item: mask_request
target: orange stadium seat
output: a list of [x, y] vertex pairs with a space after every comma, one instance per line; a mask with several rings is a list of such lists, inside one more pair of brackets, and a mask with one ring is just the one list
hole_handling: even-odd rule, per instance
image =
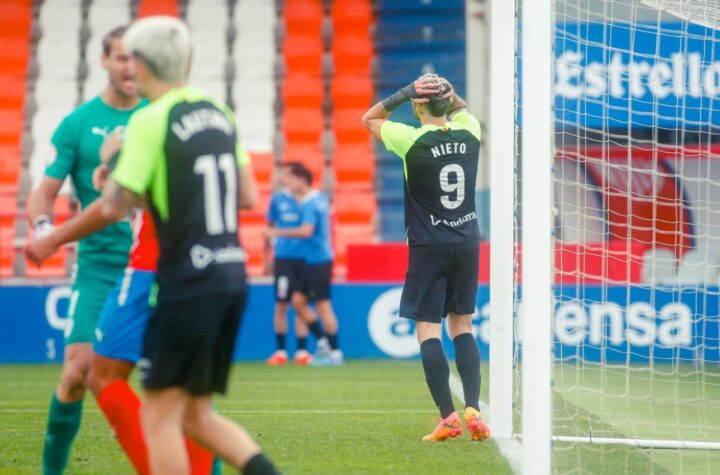
[[332, 4], [332, 18], [335, 31], [342, 32], [350, 32], [363, 34], [367, 34], [373, 21], [372, 8], [369, 0], [334, 0]]
[[262, 232], [266, 225], [262, 224], [256, 224], [252, 225], [240, 226], [240, 241], [248, 256], [247, 263], [247, 270], [250, 275], [258, 275], [262, 274], [264, 258], [265, 241]]
[[16, 144], [4, 144], [0, 143], [0, 187], [8, 187], [14, 189], [16, 188], [21, 166], [20, 148], [16, 140]]
[[356, 74], [366, 74], [370, 71], [370, 67], [373, 54], [372, 44], [368, 35], [350, 34], [337, 34], [333, 42], [333, 56], [335, 75]]
[[370, 139], [370, 135], [364, 126], [361, 119], [367, 109], [340, 109], [335, 111], [333, 119], [333, 129], [337, 142], [342, 144], [353, 143], [369, 143]]
[[335, 214], [339, 225], [352, 224], [370, 224], [376, 211], [376, 201], [373, 192], [351, 191], [346, 191], [338, 189], [333, 199], [333, 205]]
[[325, 158], [322, 150], [319, 145], [305, 144], [291, 144], [286, 147], [283, 159], [283, 163], [292, 162], [301, 162], [310, 170], [313, 175], [313, 183], [317, 186], [322, 175], [325, 165]]
[[282, 97], [283, 103], [286, 108], [315, 108], [319, 109], [322, 108], [324, 88], [323, 82], [320, 77], [297, 73], [285, 76], [282, 87]]
[[29, 40], [26, 35], [22, 36], [10, 36], [0, 33], [0, 41], [2, 41], [2, 48], [0, 48], [0, 72], [7, 74], [12, 74], [26, 76], [27, 63], [29, 52]]
[[0, 109], [0, 145], [7, 145], [9, 144], [17, 146], [22, 133], [23, 125], [23, 113], [22, 108], [17, 107], [15, 108], [6, 108]]
[[4, 226], [0, 225], [0, 277], [10, 277], [13, 273], [13, 265], [15, 254], [13, 247], [14, 231], [14, 226]]
[[9, 108], [22, 108], [24, 102], [26, 85], [24, 77], [12, 75], [7, 76], [0, 75], [0, 108], [4, 109]]
[[347, 248], [349, 244], [357, 244], [361, 243], [365, 244], [373, 242], [374, 238], [374, 230], [372, 224], [337, 224], [334, 226], [333, 241], [333, 247], [335, 254], [334, 264], [341, 274], [345, 269], [347, 261]]
[[372, 185], [372, 180], [375, 169], [375, 158], [370, 143], [363, 144], [341, 145], [336, 147], [333, 155], [332, 164], [336, 176], [338, 189], [348, 186], [363, 188], [366, 186], [369, 189]]
[[283, 54], [285, 61], [288, 75], [295, 73], [304, 73], [315, 76], [320, 77], [322, 70], [322, 63], [323, 45], [322, 40], [319, 35], [314, 36], [304, 35], [288, 35], [285, 39], [283, 49]]
[[289, 109], [285, 109], [283, 120], [283, 129], [286, 139], [289, 144], [297, 144], [301, 143], [308, 144], [318, 144], [324, 128], [324, 117], [321, 110], [304, 108], [300, 109]]
[[272, 178], [272, 174], [275, 167], [274, 156], [272, 153], [251, 153], [251, 162], [256, 182], [259, 187], [270, 184]]
[[240, 214], [241, 223], [241, 227], [247, 225], [266, 225], [266, 215], [271, 196], [270, 191], [258, 193], [258, 198], [257, 202], [253, 208], [249, 210], [242, 210]]
[[138, 10], [137, 15], [139, 18], [156, 15], [179, 16], [178, 4], [178, 0], [141, 0]]
[[331, 85], [331, 95], [333, 104], [336, 109], [343, 108], [361, 108], [366, 109], [370, 107], [373, 99], [373, 89], [370, 77], [366, 74], [344, 74], [333, 79]]
[[4, 226], [6, 227], [13, 226], [18, 212], [17, 207], [17, 196], [14, 194], [0, 194], [0, 226]]
[[30, 27], [31, 19], [31, 10], [32, 0], [6, 0], [0, 4], [0, 34], [5, 37], [9, 36], [22, 37], [26, 38]]
[[315, 35], [320, 36], [324, 13], [322, 0], [286, 0], [283, 14], [288, 33], [293, 35], [298, 34]]

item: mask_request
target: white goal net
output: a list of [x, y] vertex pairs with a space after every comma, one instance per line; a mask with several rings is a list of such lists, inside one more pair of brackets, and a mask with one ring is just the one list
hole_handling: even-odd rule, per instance
[[[552, 0], [553, 95], [554, 125], [552, 188], [552, 384], [552, 472], [557, 473], [720, 473], [720, 165], [720, 4], [713, 0]], [[528, 399], [519, 387], [529, 345], [525, 335], [516, 358], [516, 412], [522, 419]], [[547, 204], [522, 194], [520, 206], [527, 220], [527, 209], [542, 211]], [[533, 88], [532, 74], [524, 71], [520, 89]], [[524, 140], [521, 161], [537, 159]], [[525, 102], [520, 102], [523, 116], [518, 138], [526, 133]], [[522, 269], [523, 278], [544, 272], [540, 269]], [[522, 318], [542, 318], [524, 307]], [[522, 254], [522, 267], [536, 265]], [[517, 184], [534, 177], [521, 174]]]

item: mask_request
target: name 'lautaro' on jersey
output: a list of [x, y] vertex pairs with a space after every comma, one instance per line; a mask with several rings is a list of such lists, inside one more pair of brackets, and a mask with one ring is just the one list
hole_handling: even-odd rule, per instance
[[466, 153], [467, 147], [464, 142], [444, 142], [446, 143], [441, 143], [435, 146], [431, 147], [431, 152], [434, 158], [436, 158], [447, 155], [453, 155], [462, 154]]
[[214, 108], [207, 107], [199, 109], [193, 110], [181, 116], [171, 125], [171, 129], [181, 141], [186, 142], [197, 133], [212, 129], [220, 130], [228, 135], [232, 135], [235, 131], [233, 126], [224, 113]]

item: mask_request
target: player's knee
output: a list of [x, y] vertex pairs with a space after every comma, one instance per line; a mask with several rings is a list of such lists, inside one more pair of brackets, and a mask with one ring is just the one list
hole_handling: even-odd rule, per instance
[[188, 411], [185, 416], [183, 422], [183, 428], [184, 432], [194, 438], [203, 438], [211, 429], [212, 423], [211, 418], [212, 414], [202, 411]]
[[448, 329], [451, 337], [454, 338], [459, 335], [463, 333], [471, 333], [473, 329], [472, 326], [472, 315], [465, 315], [449, 314]]
[[58, 388], [58, 395], [61, 400], [77, 400], [83, 397], [86, 387], [86, 379], [87, 373], [82, 367], [76, 366], [68, 366], [63, 369]]

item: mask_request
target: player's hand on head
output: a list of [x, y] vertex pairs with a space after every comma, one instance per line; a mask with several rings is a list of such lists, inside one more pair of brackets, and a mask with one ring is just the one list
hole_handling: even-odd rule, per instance
[[[425, 74], [427, 75], [420, 76], [413, 84], [417, 96], [432, 94], [436, 94], [440, 89], [440, 83], [438, 80], [438, 76], [433, 74]], [[415, 100], [416, 98], [412, 98]]]
[[26, 257], [39, 267], [42, 263], [56, 252], [59, 247], [54, 238], [54, 233], [50, 232], [51, 233], [29, 243], [24, 250]]

